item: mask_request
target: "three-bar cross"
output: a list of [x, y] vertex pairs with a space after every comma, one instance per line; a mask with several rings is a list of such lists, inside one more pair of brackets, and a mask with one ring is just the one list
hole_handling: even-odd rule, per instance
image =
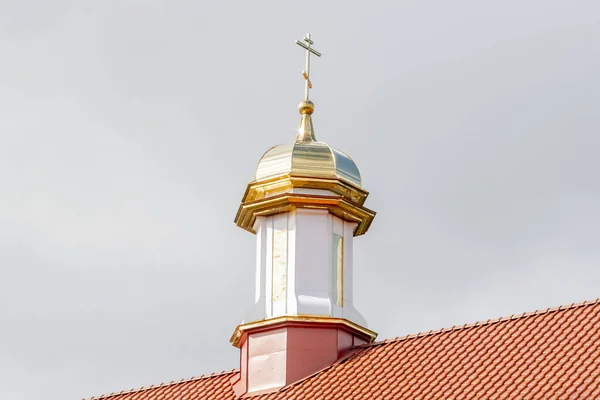
[[306, 68], [302, 73], [306, 82], [305, 83], [305, 100], [309, 100], [309, 91], [312, 87], [312, 84], [310, 80], [310, 55], [311, 53], [321, 58], [321, 54], [310, 46], [314, 44], [314, 43], [311, 39], [310, 33], [307, 33], [303, 40], [307, 44], [297, 40], [294, 42], [306, 50]]

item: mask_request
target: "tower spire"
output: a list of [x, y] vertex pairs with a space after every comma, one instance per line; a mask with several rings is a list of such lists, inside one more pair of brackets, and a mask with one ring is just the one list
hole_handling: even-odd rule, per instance
[[256, 234], [256, 264], [255, 301], [233, 333], [231, 343], [240, 349], [240, 372], [231, 381], [236, 397], [274, 391], [306, 377], [332, 364], [356, 347], [373, 341], [377, 334], [367, 328], [366, 320], [353, 305], [353, 238], [366, 233], [376, 213], [363, 206], [369, 192], [364, 189], [358, 168], [349, 156], [315, 139], [311, 116], [315, 105], [309, 100], [310, 80], [310, 56], [321, 54], [312, 48], [313, 43], [308, 33], [302, 42], [296, 41], [306, 52], [306, 68], [303, 74], [306, 86], [304, 99], [299, 105], [301, 120], [296, 143], [272, 147], [261, 157], [253, 181], [249, 183], [235, 218], [237, 226]]
[[294, 42], [306, 50], [306, 64], [305, 69], [302, 73], [305, 80], [305, 97], [299, 106], [299, 111], [302, 116], [297, 137], [296, 142], [315, 142], [316, 138], [314, 132], [311, 115], [314, 111], [314, 104], [309, 99], [309, 92], [312, 88], [312, 84], [310, 80], [310, 57], [311, 53], [321, 58], [321, 53], [311, 47], [314, 43], [311, 39], [310, 33], [307, 33], [303, 39], [304, 43], [298, 40]]

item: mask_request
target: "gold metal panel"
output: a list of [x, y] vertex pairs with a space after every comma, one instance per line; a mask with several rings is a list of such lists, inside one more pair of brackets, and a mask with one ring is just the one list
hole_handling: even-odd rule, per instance
[[330, 178], [337, 177], [335, 164], [331, 149], [326, 144], [319, 142], [310, 142], [306, 143], [296, 143], [293, 149], [291, 170], [290, 175], [307, 176]]
[[282, 145], [275, 146], [268, 150], [259, 161], [256, 172], [256, 179], [263, 179], [288, 173], [291, 169], [292, 162], [293, 144], [288, 144]]
[[332, 179], [339, 178], [345, 180], [354, 185], [361, 187], [361, 177], [358, 168], [352, 159], [342, 152], [334, 149], [322, 142], [312, 141], [308, 141], [276, 146], [268, 150], [259, 161], [255, 176], [255, 183], [284, 175], [328, 178]]
[[340, 177], [351, 182], [356, 183], [357, 181], [360, 186], [361, 181], [361, 177], [359, 169], [350, 157], [344, 153], [338, 150], [332, 148], [332, 152], [334, 156], [334, 159], [336, 167], [336, 174]]

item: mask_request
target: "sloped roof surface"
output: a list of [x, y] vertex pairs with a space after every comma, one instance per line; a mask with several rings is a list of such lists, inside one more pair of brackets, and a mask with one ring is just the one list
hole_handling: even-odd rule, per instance
[[[354, 354], [303, 380], [272, 393], [254, 396], [255, 400], [298, 399], [402, 399], [486, 400], [497, 399], [545, 400], [600, 399], [600, 301], [596, 300], [553, 309], [397, 338], [360, 347]], [[238, 371], [227, 372], [99, 397], [95, 399], [126, 400], [218, 400], [235, 398], [229, 381]]]

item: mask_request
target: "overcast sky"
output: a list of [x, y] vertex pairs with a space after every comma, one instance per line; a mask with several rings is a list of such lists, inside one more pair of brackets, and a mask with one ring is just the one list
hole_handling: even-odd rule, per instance
[[303, 95], [304, 52], [293, 43], [309, 31], [323, 57], [311, 63], [316, 137], [348, 153], [357, 162], [370, 195], [366, 205], [378, 213], [368, 234], [355, 240], [355, 304], [382, 339], [600, 297], [600, 3], [596, 1], [337, 1], [124, 1], [32, 1], [0, 0], [0, 394], [1, 399], [75, 399], [238, 367], [238, 353], [228, 339], [253, 300], [255, 236], [236, 227], [232, 220], [259, 158], [272, 145], [293, 141], [299, 118], [296, 107]]

